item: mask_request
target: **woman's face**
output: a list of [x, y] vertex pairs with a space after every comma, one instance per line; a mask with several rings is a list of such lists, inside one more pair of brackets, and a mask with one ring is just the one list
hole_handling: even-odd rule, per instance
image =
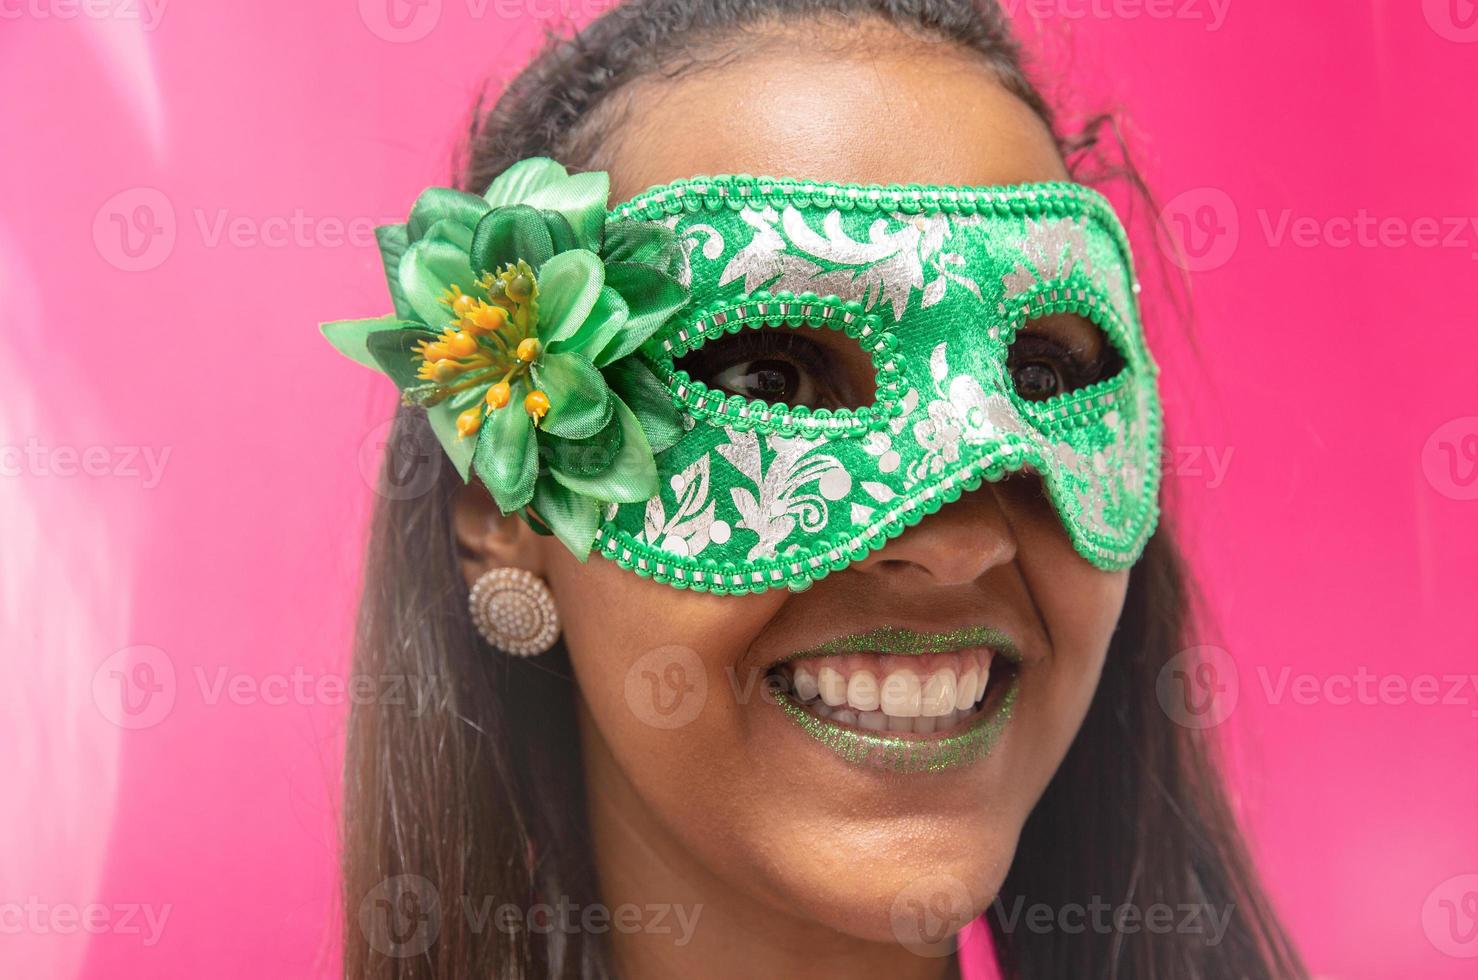
[[[554, 591], [578, 684], [590, 803], [604, 888], [656, 874], [671, 884], [670, 901], [705, 900], [705, 917], [777, 909], [804, 926], [887, 943], [915, 938], [914, 915], [921, 909], [962, 924], [989, 904], [1008, 870], [1023, 823], [1059, 764], [1086, 714], [1122, 604], [1128, 575], [1099, 571], [1075, 552], [1034, 476], [1020, 475], [965, 495], [864, 559], [796, 593], [781, 589], [750, 596], [710, 596], [652, 583], [596, 555], [581, 564], [551, 538], [534, 537], [515, 520], [528, 566], [543, 574]], [[700, 174], [745, 173], [871, 183], [908, 182], [980, 185], [1067, 179], [1053, 142], [1040, 120], [974, 60], [882, 29], [851, 33], [833, 54], [806, 31], [744, 41], [742, 56], [630, 90], [627, 120], [599, 163], [611, 172], [613, 203], [659, 183]], [[766, 692], [775, 661], [841, 636], [888, 628], [947, 633], [980, 626], [1004, 635], [1020, 658], [1012, 668], [996, 650], [989, 708], [1015, 674], [1017, 693], [999, 736], [984, 757], [931, 771], [911, 772], [847, 761], [792, 720]], [[993, 655], [976, 649], [930, 657], [857, 653], [816, 659], [811, 673], [853, 693], [855, 675], [912, 670], [928, 696], [930, 671], [954, 670], [954, 688]], [[949, 722], [941, 720], [934, 735], [916, 730], [906, 738], [943, 739]]]

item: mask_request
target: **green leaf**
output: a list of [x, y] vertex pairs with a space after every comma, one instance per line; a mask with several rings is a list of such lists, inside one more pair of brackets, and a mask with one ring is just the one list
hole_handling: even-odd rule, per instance
[[565, 487], [599, 501], [611, 501], [623, 503], [642, 502], [653, 496], [658, 488], [656, 468], [651, 448], [636, 417], [619, 398], [612, 396], [614, 415], [611, 424], [619, 426], [620, 442], [613, 459], [593, 473], [576, 472], [577, 467], [564, 467], [558, 455], [551, 461], [550, 475]]
[[609, 177], [604, 171], [593, 171], [569, 176], [562, 180], [550, 182], [530, 193], [523, 202], [535, 207], [559, 212], [568, 220], [575, 234], [578, 247], [594, 251], [598, 249], [602, 239], [606, 215], [606, 205], [609, 195]]
[[576, 235], [567, 218], [556, 211], [545, 210], [541, 212], [551, 236], [555, 254], [579, 248]]
[[544, 217], [539, 211], [524, 205], [511, 205], [488, 212], [478, 224], [471, 243], [470, 256], [473, 269], [478, 273], [492, 271], [521, 259], [537, 270], [554, 255], [553, 242]]
[[532, 497], [538, 472], [538, 450], [531, 420], [521, 407], [526, 388], [521, 379], [514, 386], [510, 403], [503, 408], [494, 410], [484, 422], [473, 457], [473, 467], [488, 489], [502, 512], [508, 514], [527, 504]]
[[450, 283], [469, 289], [475, 278], [468, 260], [473, 231], [444, 219], [432, 226], [425, 237], [411, 244], [399, 268], [399, 280], [407, 301], [419, 319], [429, 327], [438, 331], [453, 322], [450, 310], [440, 302], [440, 296]]
[[665, 323], [686, 305], [690, 293], [676, 279], [643, 265], [612, 262], [605, 266], [606, 283], [622, 294], [629, 308], [627, 327], [607, 342], [592, 358], [598, 366], [603, 367], [637, 350]]
[[415, 361], [414, 346], [422, 340], [434, 339], [435, 335], [420, 326], [412, 326], [406, 329], [373, 332], [366, 337], [366, 347], [377, 367], [389, 377], [401, 391], [426, 383], [418, 375], [419, 364]]
[[509, 167], [492, 182], [483, 196], [490, 207], [500, 207], [512, 204], [529, 203], [529, 198], [541, 188], [567, 177], [567, 170], [554, 160], [543, 157], [533, 157], [518, 161]]
[[673, 395], [646, 363], [638, 356], [629, 356], [613, 363], [602, 371], [612, 390], [635, 415], [643, 430], [654, 454], [660, 454], [680, 440], [684, 433], [679, 412], [674, 403]]
[[[325, 338], [341, 353], [360, 364], [378, 370], [384, 370], [369, 349], [368, 343], [372, 335], [418, 328], [415, 323], [402, 320], [394, 316], [386, 316], [377, 318], [334, 321], [320, 324], [320, 329]], [[420, 336], [425, 336], [424, 331], [418, 331]]]
[[581, 249], [560, 253], [545, 263], [539, 274], [539, 320], [537, 331], [540, 340], [545, 345], [574, 335], [585, 322], [597, 303], [604, 283], [604, 273], [599, 259], [593, 252]]
[[396, 315], [402, 319], [413, 319], [416, 315], [414, 309], [409, 303], [400, 284], [399, 273], [400, 264], [409, 245], [407, 228], [404, 224], [379, 226], [375, 231], [388, 288]]
[[607, 262], [629, 262], [643, 264], [676, 278], [685, 262], [680, 241], [672, 229], [654, 222], [623, 221], [607, 225], [600, 257]]
[[534, 493], [533, 507], [537, 515], [571, 552], [583, 562], [587, 559], [594, 541], [599, 521], [599, 511], [596, 502], [582, 496], [546, 476], [539, 479]]
[[601, 431], [610, 422], [612, 411], [610, 392], [605, 379], [588, 358], [574, 353], [545, 353], [530, 365], [535, 385], [546, 393], [550, 400], [550, 410], [540, 421], [539, 427], [553, 435], [568, 439], [585, 439]]
[[447, 220], [471, 230], [489, 210], [489, 204], [480, 196], [448, 188], [432, 187], [422, 192], [415, 201], [405, 227], [410, 241], [417, 241], [424, 237], [438, 221]]

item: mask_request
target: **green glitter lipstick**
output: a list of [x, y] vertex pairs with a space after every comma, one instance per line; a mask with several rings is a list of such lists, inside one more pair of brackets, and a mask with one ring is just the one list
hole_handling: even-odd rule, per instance
[[1019, 653], [1006, 635], [990, 627], [972, 626], [931, 633], [890, 626], [834, 638], [786, 656], [770, 668], [781, 682], [772, 698], [790, 720], [848, 762], [904, 772], [933, 772], [966, 765], [987, 755], [999, 739], [1016, 700]]

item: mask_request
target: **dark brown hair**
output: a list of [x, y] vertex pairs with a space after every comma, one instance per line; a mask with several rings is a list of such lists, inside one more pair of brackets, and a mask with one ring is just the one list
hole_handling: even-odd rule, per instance
[[[373, 521], [354, 668], [356, 675], [413, 677], [436, 693], [421, 711], [385, 702], [355, 704], [349, 726], [344, 827], [345, 975], [352, 977], [601, 977], [609, 974], [601, 935], [497, 929], [492, 916], [506, 902], [525, 909], [540, 896], [566, 896], [581, 907], [599, 899], [590, 852], [570, 664], [562, 647], [531, 661], [490, 654], [471, 626], [450, 517], [459, 480], [417, 410], [403, 408], [395, 421], [386, 466], [404, 488], [406, 466], [434, 468], [428, 493], [383, 493]], [[1027, 823], [1002, 893], [987, 915], [1006, 978], [1181, 980], [1305, 976], [1295, 953], [1258, 886], [1203, 733], [1174, 723], [1157, 702], [1156, 681], [1166, 662], [1187, 646], [1190, 604], [1183, 565], [1163, 524], [1131, 574], [1126, 603], [1093, 704], [1069, 754]], [[631, 81], [672, 77], [698, 52], [733, 44], [766, 25], [813, 21], [846, 23], [879, 20], [979, 58], [1056, 133], [1052, 112], [1028, 79], [1005, 17], [994, 3], [965, 0], [634, 0], [611, 10], [572, 38], [554, 38], [475, 122], [458, 182], [478, 192], [516, 159], [546, 154], [575, 169], [593, 169], [622, 109], [618, 96]], [[1218, 942], [1191, 931], [1029, 929], [1017, 913], [1023, 907], [1101, 906], [1205, 906], [1231, 916]], [[1102, 119], [1059, 144], [1072, 169], [1093, 156]], [[1143, 193], [1132, 167], [1117, 171]]]

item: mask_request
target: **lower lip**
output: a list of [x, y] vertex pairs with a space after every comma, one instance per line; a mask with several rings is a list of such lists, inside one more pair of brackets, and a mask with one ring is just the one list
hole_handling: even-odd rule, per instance
[[932, 735], [873, 732], [831, 722], [807, 710], [785, 692], [774, 692], [774, 701], [791, 721], [846, 761], [858, 765], [900, 772], [934, 772], [965, 767], [991, 753], [1010, 717], [1017, 694], [1018, 677], [1013, 676], [1002, 689], [988, 694], [978, 714], [954, 730]]

